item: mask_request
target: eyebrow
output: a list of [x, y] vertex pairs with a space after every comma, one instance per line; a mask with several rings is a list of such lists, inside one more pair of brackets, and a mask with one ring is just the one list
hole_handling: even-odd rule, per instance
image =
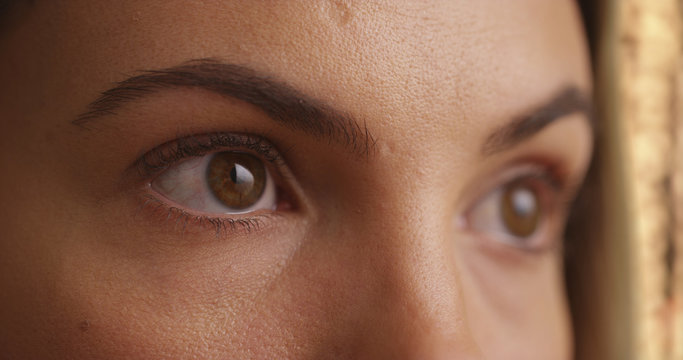
[[535, 135], [552, 123], [568, 115], [576, 113], [580, 113], [584, 114], [590, 125], [594, 130], [594, 112], [592, 103], [589, 96], [580, 90], [575, 86], [565, 86], [553, 96], [550, 100], [533, 110], [515, 118], [510, 122], [497, 129], [487, 137], [481, 151], [485, 155], [492, 155], [508, 149], [522, 142]]
[[[300, 130], [320, 139], [343, 144], [354, 153], [368, 157], [375, 151], [377, 140], [370, 132], [365, 123], [361, 123], [348, 114], [303, 93], [287, 84], [244, 66], [220, 62], [219, 60], [207, 58], [192, 60], [177, 66], [159, 70], [146, 70], [137, 75], [119, 82], [113, 87], [101, 93], [97, 99], [89, 104], [86, 111], [71, 122], [79, 127], [88, 128], [88, 123], [102, 117], [116, 114], [117, 110], [129, 103], [166, 89], [181, 88], [199, 88], [243, 101], [262, 110], [272, 119], [293, 130]], [[488, 136], [485, 141], [481, 151], [485, 155], [490, 155], [506, 150], [531, 137], [558, 119], [575, 112], [583, 112], [592, 123], [592, 105], [588, 97], [575, 86], [566, 86], [549, 101], [524, 115], [517, 117]]]
[[353, 152], [367, 157], [374, 152], [376, 140], [367, 127], [365, 122], [361, 123], [345, 112], [337, 110], [322, 101], [309, 97], [289, 85], [244, 66], [223, 63], [215, 59], [196, 59], [180, 65], [160, 70], [146, 70], [137, 75], [117, 83], [114, 87], [101, 93], [97, 99], [88, 105], [87, 111], [79, 115], [72, 123], [84, 128], [95, 119], [116, 114], [117, 110], [129, 103], [165, 89], [180, 88], [199, 88], [240, 100], [255, 106], [263, 111], [271, 118], [289, 128], [303, 131], [318, 138], [343, 144]]

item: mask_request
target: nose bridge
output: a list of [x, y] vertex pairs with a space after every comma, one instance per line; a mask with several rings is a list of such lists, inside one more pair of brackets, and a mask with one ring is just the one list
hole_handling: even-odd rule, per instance
[[374, 219], [371, 233], [375, 234], [369, 241], [375, 242], [372, 248], [376, 250], [374, 262], [378, 265], [382, 285], [378, 295], [381, 300], [377, 307], [381, 314], [377, 314], [381, 320], [373, 323], [374, 335], [395, 346], [396, 355], [400, 358], [442, 359], [477, 359], [481, 357], [469, 329], [459, 274], [455, 261], [453, 229], [446, 210], [439, 210], [433, 201], [410, 201], [410, 195], [405, 194], [393, 200], [384, 199], [383, 210], [375, 214], [385, 220]]

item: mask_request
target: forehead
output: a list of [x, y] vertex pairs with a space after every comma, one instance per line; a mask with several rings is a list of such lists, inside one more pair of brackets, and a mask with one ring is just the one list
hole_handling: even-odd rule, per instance
[[[35, 54], [30, 61], [45, 62], [51, 72], [45, 76], [53, 79], [47, 86], [68, 87], [76, 98], [89, 99], [126, 74], [139, 70], [173, 66], [191, 59], [210, 57], [237, 64], [243, 64], [268, 74], [273, 74], [314, 97], [322, 99], [379, 126], [390, 123], [389, 131], [419, 124], [459, 132], [463, 123], [479, 124], [472, 119], [492, 119], [485, 124], [505, 120], [498, 115], [515, 111], [544, 98], [565, 83], [574, 83], [583, 88], [589, 87], [585, 52], [577, 14], [571, 1], [522, 0], [518, 1], [290, 1], [283, 2], [239, 1], [82, 1], [38, 3], [18, 31], [31, 33], [15, 45]], [[73, 104], [73, 115], [82, 110], [82, 104]]]

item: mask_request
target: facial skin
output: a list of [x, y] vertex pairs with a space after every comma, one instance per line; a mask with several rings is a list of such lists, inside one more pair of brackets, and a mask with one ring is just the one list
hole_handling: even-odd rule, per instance
[[[591, 92], [585, 45], [577, 12], [572, 1], [319, 1], [72, 1], [20, 5], [0, 39], [0, 217], [0, 346], [9, 359], [191, 359], [283, 358], [302, 359], [570, 359], [572, 352], [571, 328], [563, 285], [561, 233], [567, 207], [589, 163], [592, 135], [587, 117], [578, 105], [543, 120], [543, 109], [566, 89], [578, 99]], [[209, 157], [169, 160], [159, 172], [141, 171], [138, 160], [168, 142], [172, 149], [182, 137], [200, 143], [206, 134], [243, 135], [269, 143], [282, 160], [272, 165], [253, 147], [220, 145], [206, 152], [242, 151], [263, 161], [277, 186], [277, 205], [243, 214], [220, 214], [160, 193], [162, 175], [177, 187], [189, 186], [176, 166]], [[293, 101], [280, 112], [300, 105], [322, 107], [324, 117], [299, 115], [278, 119], [257, 104], [263, 96], [234, 95], [257, 85], [237, 84], [233, 93], [168, 82], [143, 92], [127, 89], [134, 99], [116, 103], [116, 109], [83, 117], [102, 92], [145, 70], [189, 68], [220, 77], [217, 83], [227, 86], [226, 69], [239, 69], [238, 82], [250, 80]], [[500, 218], [500, 189], [516, 181], [534, 189], [542, 211], [538, 226], [528, 240], [512, 238]], [[357, 138], [326, 138], [323, 131], [306, 130], [304, 124], [357, 124]], [[526, 118], [528, 133], [504, 132]], [[196, 181], [190, 197], [206, 190]], [[152, 83], [164, 80], [148, 73]]]

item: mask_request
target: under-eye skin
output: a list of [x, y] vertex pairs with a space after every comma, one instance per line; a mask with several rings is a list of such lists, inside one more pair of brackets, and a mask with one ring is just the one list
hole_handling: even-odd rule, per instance
[[293, 209], [292, 197], [284, 195], [288, 186], [280, 186], [286, 181], [282, 170], [286, 165], [273, 145], [261, 137], [243, 134], [216, 133], [185, 137], [160, 145], [141, 157], [133, 166], [145, 181], [146, 204], [157, 211], [162, 210], [168, 213], [164, 216], [175, 224], [181, 223], [183, 229], [195, 225], [213, 227], [216, 232], [259, 229], [264, 221], [269, 221], [279, 212]]
[[463, 222], [467, 230], [485, 241], [518, 249], [531, 253], [543, 252], [557, 247], [559, 238], [559, 232], [567, 204], [568, 191], [562, 181], [558, 180], [551, 170], [540, 166], [522, 166], [517, 169], [513, 169], [504, 179], [477, 199], [465, 212]]

